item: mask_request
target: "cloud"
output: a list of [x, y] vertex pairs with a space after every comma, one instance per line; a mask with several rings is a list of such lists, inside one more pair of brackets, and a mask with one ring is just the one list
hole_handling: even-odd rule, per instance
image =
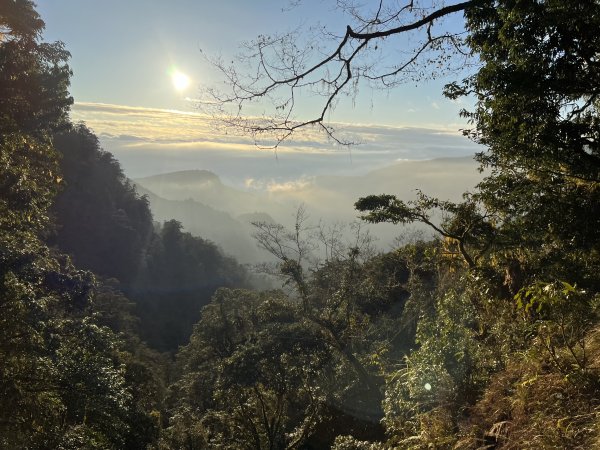
[[253, 191], [261, 191], [273, 194], [287, 194], [302, 191], [314, 185], [315, 181], [315, 177], [301, 176], [300, 178], [284, 181], [277, 181], [273, 179], [266, 179], [246, 178], [243, 183], [246, 188]]
[[302, 177], [296, 180], [292, 180], [280, 183], [275, 182], [271, 182], [267, 184], [267, 191], [271, 193], [285, 193], [289, 192], [298, 191], [305, 189], [313, 184], [313, 178], [306, 177]]
[[229, 142], [210, 141], [208, 140], [198, 141], [194, 140], [168, 141], [149, 141], [128, 136], [124, 137], [120, 135], [119, 140], [130, 141], [124, 146], [130, 149], [138, 149], [142, 151], [145, 149], [152, 149], [165, 151], [178, 150], [188, 150], [193, 151], [212, 150], [243, 151], [256, 152], [256, 147], [253, 143]]
[[76, 102], [72, 111], [72, 119], [76, 121], [82, 120], [99, 134], [105, 137], [113, 137], [126, 136], [146, 141], [167, 142], [218, 140], [222, 139], [227, 135], [215, 133], [216, 125], [212, 119], [205, 115], [189, 112], [97, 103], [82, 103]]
[[[121, 163], [126, 174], [132, 178], [178, 170], [199, 169], [211, 170], [235, 185], [249, 189], [260, 185], [261, 189], [271, 192], [298, 187], [297, 180], [306, 180], [319, 175], [361, 175], [399, 160], [415, 160], [442, 157], [471, 155], [480, 149], [462, 136], [459, 124], [449, 124], [444, 127], [397, 127], [374, 124], [332, 124], [343, 138], [360, 144], [348, 147], [336, 145], [315, 127], [306, 129], [286, 142], [275, 151], [258, 148], [251, 137], [235, 133], [210, 117], [200, 113], [110, 104], [77, 102], [71, 113], [73, 121], [83, 121], [95, 131], [105, 149], [112, 152]], [[244, 185], [251, 178], [255, 184]]]

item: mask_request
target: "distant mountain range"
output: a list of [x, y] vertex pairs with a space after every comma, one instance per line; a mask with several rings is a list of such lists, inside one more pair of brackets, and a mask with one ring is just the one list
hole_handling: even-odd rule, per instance
[[[147, 196], [156, 221], [178, 219], [190, 233], [215, 241], [227, 253], [246, 263], [264, 260], [267, 256], [263, 251], [257, 248], [251, 235], [253, 230], [251, 223], [257, 221], [278, 222], [292, 227], [294, 214], [299, 205], [303, 204], [314, 222], [350, 222], [358, 216], [352, 205], [358, 198], [365, 195], [387, 193], [398, 195], [402, 199], [414, 198], [417, 188], [432, 196], [457, 201], [466, 190], [471, 190], [483, 177], [477, 170], [477, 163], [470, 157], [414, 161], [404, 161], [362, 176], [319, 176], [306, 183], [289, 184], [286, 188], [263, 191], [245, 191], [225, 185], [216, 174], [205, 170], [190, 170], [156, 175], [134, 180], [139, 193]], [[372, 234], [379, 238], [379, 247], [386, 249], [401, 231], [401, 227], [390, 225], [378, 225], [370, 227]]]
[[[188, 170], [151, 176], [134, 180], [135, 182], [167, 200], [183, 200], [192, 199], [210, 207], [230, 213], [236, 216], [243, 214], [266, 211], [263, 197], [251, 192], [247, 192], [225, 185], [216, 174], [205, 170]], [[277, 209], [277, 205], [269, 205], [268, 210]]]

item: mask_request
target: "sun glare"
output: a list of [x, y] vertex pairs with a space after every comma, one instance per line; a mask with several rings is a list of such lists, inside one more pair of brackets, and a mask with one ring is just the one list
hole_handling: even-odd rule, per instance
[[171, 77], [173, 85], [177, 91], [182, 91], [189, 87], [191, 81], [189, 77], [183, 73], [179, 71], [174, 71], [171, 75]]

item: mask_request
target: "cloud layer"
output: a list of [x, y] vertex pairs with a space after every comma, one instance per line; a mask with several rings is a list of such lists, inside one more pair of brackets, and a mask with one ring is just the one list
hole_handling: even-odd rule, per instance
[[311, 129], [294, 136], [276, 151], [259, 149], [250, 137], [233, 133], [206, 115], [196, 113], [108, 104], [79, 102], [73, 106], [72, 120], [86, 122], [98, 135], [105, 149], [112, 152], [122, 164], [126, 175], [133, 178], [180, 170], [203, 169], [215, 172], [226, 181], [240, 187], [265, 190], [292, 189], [296, 186], [305, 186], [311, 178], [320, 175], [361, 175], [375, 169], [382, 168], [401, 160], [414, 160], [471, 155], [478, 151], [478, 147], [461, 136], [458, 125], [443, 129], [394, 127], [365, 124], [337, 124], [336, 129], [346, 138], [360, 144], [352, 147], [341, 147], [328, 140], [323, 134]]

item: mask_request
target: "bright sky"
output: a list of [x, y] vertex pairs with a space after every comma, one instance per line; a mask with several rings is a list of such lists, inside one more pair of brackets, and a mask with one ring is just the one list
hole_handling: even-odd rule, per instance
[[[342, 33], [348, 20], [334, 9], [335, 0], [303, 0], [297, 8], [283, 9], [287, 3], [282, 0], [222, 0], [218, 1], [182, 0], [38, 0], [38, 11], [46, 24], [45, 39], [49, 41], [62, 40], [72, 55], [71, 64], [74, 73], [71, 92], [75, 99], [74, 119], [85, 119], [100, 136], [103, 143], [121, 159], [123, 149], [130, 149], [127, 139], [131, 137], [132, 122], [128, 121], [127, 108], [112, 108], [110, 120], [106, 118], [107, 104], [136, 108], [136, 136], [145, 141], [164, 141], [165, 137], [157, 136], [157, 128], [166, 129], [164, 121], [154, 127], [151, 122], [156, 116], [156, 110], [195, 111], [193, 103], [185, 99], [194, 98], [199, 87], [215, 84], [215, 73], [201, 55], [200, 48], [206, 55], [219, 55], [232, 60], [242, 41], [248, 41], [260, 34], [283, 32], [318, 22]], [[415, 127], [431, 129], [434, 136], [439, 129], [455, 131], [465, 125], [458, 116], [460, 106], [445, 99], [441, 94], [443, 81], [407, 85], [390, 92], [381, 92], [363, 88], [354, 103], [348, 101], [336, 109], [333, 121], [355, 124], [400, 127]], [[379, 164], [391, 163], [402, 157], [424, 158], [432, 155], [423, 153], [408, 155], [405, 147], [402, 154], [391, 152], [389, 158]], [[123, 163], [126, 172], [136, 177], [158, 168], [144, 169]], [[140, 123], [148, 123], [148, 136], [140, 130]], [[474, 148], [465, 142], [463, 154], [472, 152]], [[192, 142], [200, 142], [203, 138], [196, 134]], [[168, 131], [169, 140], [177, 129], [172, 128]], [[147, 112], [147, 120], [139, 120]], [[206, 164], [200, 157], [197, 164]], [[386, 131], [387, 146], [390, 133]]]
[[187, 106], [181, 101], [185, 94], [174, 91], [170, 81], [169, 70], [176, 67], [191, 78], [193, 86], [203, 82], [210, 73], [200, 55], [200, 49], [210, 52], [232, 51], [240, 40], [252, 38], [258, 30], [277, 22], [279, 15], [278, 1], [259, 1], [264, 6], [256, 7], [257, 2], [181, 0], [163, 1], [141, 0], [39, 0], [37, 9], [46, 23], [46, 39], [63, 41], [72, 55], [71, 65], [73, 69], [72, 92], [76, 100], [150, 107], [180, 109]]

